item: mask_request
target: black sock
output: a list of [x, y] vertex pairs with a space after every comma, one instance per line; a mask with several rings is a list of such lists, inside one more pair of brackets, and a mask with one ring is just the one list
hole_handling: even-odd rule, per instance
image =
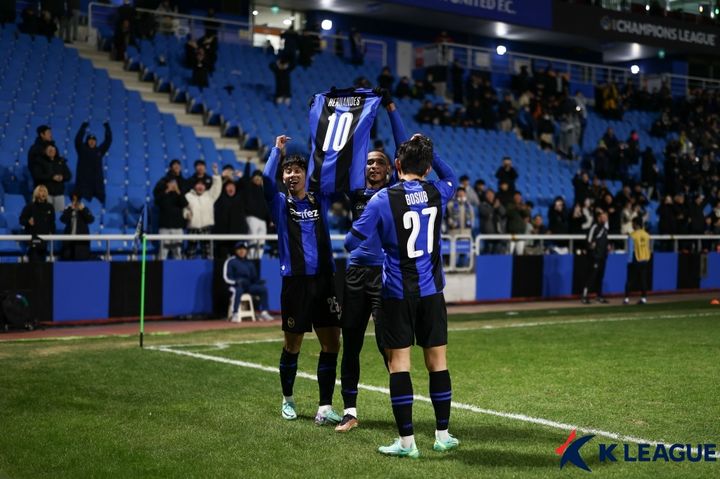
[[448, 370], [429, 372], [429, 390], [431, 399], [435, 413], [436, 419], [436, 429], [440, 431], [448, 429], [450, 414], [452, 393], [450, 376]]
[[336, 377], [337, 357], [339, 353], [320, 352], [317, 367], [317, 374], [319, 389], [319, 406], [331, 405], [332, 401]]
[[390, 391], [393, 413], [395, 418], [399, 433], [401, 437], [413, 435], [412, 411], [413, 403], [413, 388], [410, 373], [408, 372], [390, 373]]
[[289, 352], [283, 348], [280, 359], [279, 367], [282, 390], [284, 396], [293, 396], [293, 388], [297, 371], [297, 363], [299, 355], [299, 352], [294, 354]]
[[364, 337], [364, 330], [357, 328], [343, 328], [342, 334], [343, 340], [343, 351], [341, 365], [341, 391], [343, 398], [345, 408], [355, 408], [357, 403], [357, 388], [359, 380], [360, 370], [360, 353], [363, 345]]

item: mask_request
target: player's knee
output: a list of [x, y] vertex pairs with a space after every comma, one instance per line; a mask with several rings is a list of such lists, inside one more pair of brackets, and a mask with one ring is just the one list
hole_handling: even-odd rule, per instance
[[284, 340], [284, 347], [287, 352], [294, 354], [299, 353], [302, 345], [303, 335], [299, 334], [290, 334], [286, 333]]

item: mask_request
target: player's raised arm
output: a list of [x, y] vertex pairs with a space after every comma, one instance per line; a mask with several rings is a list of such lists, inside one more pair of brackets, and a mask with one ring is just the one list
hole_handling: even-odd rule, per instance
[[390, 93], [387, 89], [380, 88], [376, 88], [372, 91], [380, 96], [381, 96], [381, 104], [388, 112], [394, 139], [396, 150], [404, 142], [408, 140], [409, 138], [399, 113]]
[[377, 234], [377, 226], [380, 216], [380, 198], [384, 197], [380, 192], [370, 199], [366, 206], [365, 210], [361, 216], [355, 220], [351, 229], [347, 234], [344, 243], [346, 250], [350, 252], [359, 247], [361, 243], [371, 236]]
[[276, 138], [275, 146], [272, 148], [270, 156], [266, 164], [263, 172], [264, 184], [264, 190], [266, 201], [272, 202], [278, 190], [277, 187], [277, 172], [282, 151], [290, 138], [284, 135], [281, 135]]

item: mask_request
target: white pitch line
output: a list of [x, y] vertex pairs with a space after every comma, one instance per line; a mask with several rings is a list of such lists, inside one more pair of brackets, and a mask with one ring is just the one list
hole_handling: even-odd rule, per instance
[[[630, 442], [638, 444], [663, 445], [667, 448], [672, 444], [661, 441], [655, 441], [603, 430], [569, 424], [522, 414], [497, 411], [478, 407], [470, 404], [452, 401], [451, 406], [456, 409], [487, 415], [530, 423], [568, 431], [576, 430], [585, 434], [591, 434], [608, 438], [621, 442]], [[278, 368], [250, 362], [203, 354], [187, 351], [179, 351], [167, 346], [156, 346], [147, 348], [149, 349], [209, 361], [247, 368], [278, 374]], [[391, 394], [388, 388], [369, 385], [359, 383], [357, 388], [365, 390], [377, 392], [387, 395]], [[297, 371], [297, 377], [317, 381], [317, 376], [300, 371]], [[414, 399], [422, 402], [431, 403], [430, 398], [422, 395], [415, 395]], [[716, 453], [713, 457], [720, 458], [720, 453]], [[341, 382], [337, 380], [336, 385], [340, 386]]]
[[[636, 316], [614, 317], [561, 320], [488, 325], [482, 325], [471, 327], [463, 327], [449, 328], [447, 332], [459, 332], [496, 330], [518, 328], [527, 328], [531, 327], [573, 324], [614, 322], [663, 319], [695, 318], [713, 316], [719, 313], [709, 313], [674, 314], [647, 316]], [[211, 349], [224, 349], [231, 345], [240, 345], [283, 342], [283, 338], [271, 338], [269, 339], [230, 341], [210, 344], [194, 343], [156, 346], [156, 348], [172, 347], [174, 348], [212, 346], [219, 346]], [[367, 337], [372, 337], [376, 335], [373, 332], [364, 334]], [[312, 335], [307, 338], [314, 338]]]

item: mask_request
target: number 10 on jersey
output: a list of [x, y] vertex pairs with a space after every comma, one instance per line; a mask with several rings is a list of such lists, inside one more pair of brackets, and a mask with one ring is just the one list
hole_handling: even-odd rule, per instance
[[332, 150], [337, 152], [343, 149], [349, 138], [351, 128], [353, 119], [353, 113], [349, 112], [345, 112], [338, 116], [337, 113], [332, 113], [328, 118], [328, 126], [325, 135], [325, 139], [322, 147], [322, 151], [327, 152], [332, 146]]

